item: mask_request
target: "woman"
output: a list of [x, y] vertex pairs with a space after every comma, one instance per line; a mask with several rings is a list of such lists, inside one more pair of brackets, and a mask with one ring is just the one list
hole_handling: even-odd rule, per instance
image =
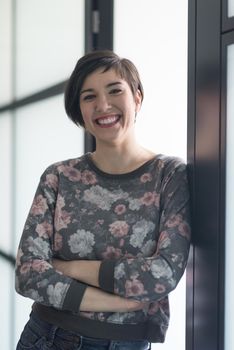
[[151, 342], [164, 342], [169, 319], [168, 294], [175, 288], [184, 272], [188, 256], [190, 235], [189, 218], [188, 191], [185, 165], [177, 158], [155, 154], [139, 145], [135, 137], [135, 120], [143, 99], [143, 88], [136, 68], [131, 61], [121, 58], [109, 51], [97, 51], [86, 55], [79, 60], [68, 82], [65, 93], [65, 110], [74, 123], [83, 127], [95, 137], [96, 150], [81, 157], [60, 162], [49, 166], [42, 175], [24, 230], [18, 250], [16, 269], [16, 292], [34, 300], [32, 312], [19, 341], [17, 349], [148, 349]]

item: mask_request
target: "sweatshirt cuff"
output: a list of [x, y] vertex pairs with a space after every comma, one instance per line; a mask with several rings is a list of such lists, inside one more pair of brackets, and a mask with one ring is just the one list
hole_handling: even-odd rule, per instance
[[113, 260], [103, 260], [100, 266], [99, 273], [99, 285], [101, 289], [105, 291], [110, 293], [114, 293], [114, 275], [115, 261]]
[[77, 281], [73, 280], [66, 294], [63, 305], [63, 309], [75, 312], [79, 312], [80, 305], [83, 298], [84, 293], [87, 287], [87, 285]]

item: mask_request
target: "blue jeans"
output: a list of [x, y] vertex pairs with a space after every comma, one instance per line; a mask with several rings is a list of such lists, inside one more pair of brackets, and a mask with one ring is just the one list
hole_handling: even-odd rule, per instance
[[146, 341], [113, 341], [109, 340], [85, 337], [74, 332], [68, 331], [56, 326], [43, 321], [34, 314], [32, 313], [29, 320], [24, 329], [18, 342], [16, 350], [145, 350], [150, 349], [150, 344]]

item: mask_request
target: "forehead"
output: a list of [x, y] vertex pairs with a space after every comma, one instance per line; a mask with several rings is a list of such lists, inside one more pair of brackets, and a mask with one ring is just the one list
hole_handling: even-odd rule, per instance
[[94, 88], [100, 86], [100, 84], [107, 85], [112, 82], [119, 82], [128, 85], [126, 81], [112, 68], [107, 71], [104, 71], [106, 67], [101, 67], [88, 75], [85, 79], [83, 85], [82, 84], [82, 89], [87, 88]]

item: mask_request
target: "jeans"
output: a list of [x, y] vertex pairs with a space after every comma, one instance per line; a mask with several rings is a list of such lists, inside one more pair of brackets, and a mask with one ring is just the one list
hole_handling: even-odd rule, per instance
[[150, 344], [146, 341], [116, 341], [85, 337], [74, 332], [65, 330], [61, 328], [43, 321], [38, 318], [34, 313], [31, 313], [30, 318], [23, 331], [17, 345], [16, 350], [145, 350], [150, 349]]

